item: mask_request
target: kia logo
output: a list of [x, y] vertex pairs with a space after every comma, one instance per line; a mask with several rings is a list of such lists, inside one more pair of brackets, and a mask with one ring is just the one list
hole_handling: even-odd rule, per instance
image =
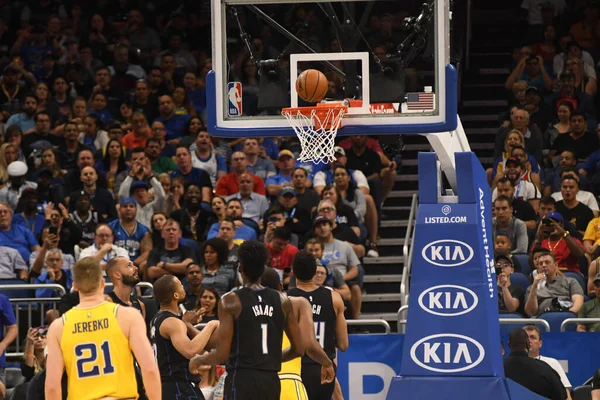
[[410, 350], [411, 359], [418, 365], [423, 368], [430, 371], [444, 373], [452, 373], [463, 372], [474, 368], [482, 362], [485, 355], [485, 351], [482, 345], [472, 338], [463, 335], [449, 334], [436, 334], [425, 337], [414, 343]]
[[475, 309], [478, 303], [478, 297], [475, 292], [465, 287], [454, 285], [438, 285], [427, 289], [419, 295], [418, 302], [421, 308], [428, 313], [439, 316], [450, 317], [466, 314]]
[[456, 267], [467, 263], [473, 258], [474, 254], [473, 248], [467, 244], [461, 241], [448, 239], [431, 242], [422, 249], [422, 257], [431, 264], [441, 267]]

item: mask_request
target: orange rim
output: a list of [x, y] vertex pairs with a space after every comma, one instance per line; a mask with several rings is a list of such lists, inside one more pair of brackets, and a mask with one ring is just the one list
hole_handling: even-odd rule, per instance
[[330, 112], [347, 113], [348, 107], [344, 105], [327, 103], [323, 104], [319, 103], [315, 106], [297, 107], [291, 107], [282, 109], [282, 115], [287, 116], [295, 116], [299, 113], [310, 118], [314, 114], [319, 118], [315, 118], [313, 122], [316, 129], [320, 129], [322, 128], [329, 129], [334, 128], [339, 129], [342, 125], [342, 118], [340, 118], [334, 126], [334, 123], [337, 118], [327, 118], [327, 116]]

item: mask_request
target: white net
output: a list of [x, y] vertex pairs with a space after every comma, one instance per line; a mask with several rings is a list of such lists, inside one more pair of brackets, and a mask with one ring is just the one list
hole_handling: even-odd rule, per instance
[[335, 160], [334, 152], [335, 138], [347, 108], [343, 106], [332, 106], [328, 107], [305, 107], [284, 109], [282, 113], [287, 119], [299, 139], [301, 147], [301, 152], [298, 158], [301, 161], [311, 161], [317, 163], [329, 163]]

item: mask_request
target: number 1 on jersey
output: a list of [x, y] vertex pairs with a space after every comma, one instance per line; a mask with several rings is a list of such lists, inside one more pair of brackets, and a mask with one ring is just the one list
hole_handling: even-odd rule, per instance
[[262, 353], [266, 355], [267, 353], [268, 355], [268, 343], [267, 336], [268, 328], [268, 324], [261, 324], [261, 328], [262, 346]]

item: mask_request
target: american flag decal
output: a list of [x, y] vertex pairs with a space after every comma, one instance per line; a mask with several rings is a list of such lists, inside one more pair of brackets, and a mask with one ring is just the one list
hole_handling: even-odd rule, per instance
[[434, 93], [419, 92], [417, 93], [409, 93], [406, 95], [407, 105], [407, 110], [412, 111], [429, 111], [434, 109]]

